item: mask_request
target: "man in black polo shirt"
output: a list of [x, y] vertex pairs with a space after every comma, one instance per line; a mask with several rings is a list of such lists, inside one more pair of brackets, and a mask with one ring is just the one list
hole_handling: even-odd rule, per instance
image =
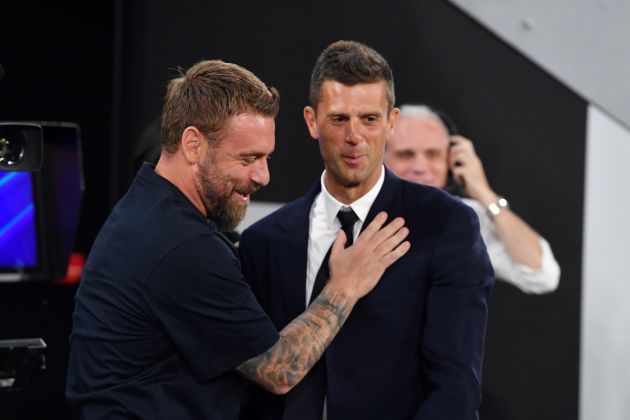
[[275, 393], [284, 394], [304, 377], [342, 326], [357, 300], [372, 289], [386, 268], [410, 249], [402, 219], [396, 219], [383, 228], [386, 215], [380, 214], [352, 246], [344, 250], [345, 235], [341, 230], [330, 254], [330, 279], [318, 299], [299, 317], [278, 333], [244, 281], [236, 250], [221, 232], [233, 229], [243, 217], [251, 193], [270, 182], [266, 160], [274, 147], [275, 118], [279, 100], [277, 91], [264, 85], [256, 76], [235, 64], [204, 60], [170, 83], [165, 98], [162, 121], [162, 154], [156, 167], [144, 164], [128, 192], [115, 207], [93, 245], [75, 301], [66, 394], [75, 417], [89, 419], [139, 418], [146, 419], [234, 419], [238, 414], [242, 376]]

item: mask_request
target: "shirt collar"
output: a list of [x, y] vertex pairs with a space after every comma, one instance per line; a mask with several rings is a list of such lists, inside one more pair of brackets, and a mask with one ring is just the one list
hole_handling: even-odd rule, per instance
[[384, 166], [381, 166], [381, 173], [377, 182], [368, 192], [358, 199], [348, 205], [342, 203], [333, 197], [328, 191], [325, 185], [324, 179], [326, 171], [322, 173], [320, 181], [327, 221], [332, 224], [337, 220], [336, 216], [340, 209], [347, 206], [351, 207], [362, 223], [364, 222], [372, 205], [373, 204], [381, 189], [384, 182], [385, 174], [385, 170]]

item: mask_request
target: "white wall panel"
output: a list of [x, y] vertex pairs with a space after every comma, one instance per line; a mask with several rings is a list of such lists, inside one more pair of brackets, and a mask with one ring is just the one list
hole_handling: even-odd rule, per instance
[[276, 210], [283, 206], [285, 203], [281, 203], [258, 201], [252, 201], [248, 207], [246, 215], [237, 228], [240, 233], [252, 224]]
[[454, 4], [479, 21], [501, 38], [591, 102], [596, 104], [630, 128], [630, 47], [630, 0], [449, 0]]
[[588, 110], [587, 133], [586, 184], [585, 188], [582, 305], [580, 392], [580, 420], [611, 420], [630, 419], [630, 221], [630, 133], [598, 109], [592, 106]]

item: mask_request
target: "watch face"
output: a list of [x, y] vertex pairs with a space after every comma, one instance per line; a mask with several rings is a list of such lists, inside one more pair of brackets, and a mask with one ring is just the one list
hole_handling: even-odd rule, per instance
[[508, 201], [503, 197], [499, 197], [496, 202], [494, 202], [489, 204], [487, 209], [491, 217], [495, 217], [496, 216], [500, 213], [503, 208], [508, 208], [509, 206]]
[[489, 205], [488, 206], [488, 210], [491, 215], [491, 216], [495, 216], [499, 214], [501, 210], [501, 209], [497, 203], [498, 202], [494, 202]]

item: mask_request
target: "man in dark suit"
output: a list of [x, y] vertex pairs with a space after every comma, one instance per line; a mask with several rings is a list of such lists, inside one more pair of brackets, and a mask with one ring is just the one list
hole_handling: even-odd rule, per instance
[[476, 418], [480, 399], [481, 363], [487, 311], [487, 298], [493, 282], [493, 273], [479, 230], [478, 220], [471, 208], [440, 190], [403, 181], [386, 170], [382, 164], [386, 139], [392, 134], [399, 112], [394, 106], [395, 101], [392, 71], [383, 57], [371, 48], [355, 42], [339, 41], [328, 46], [319, 57], [311, 77], [310, 104], [303, 112], [311, 136], [318, 141], [325, 168], [323, 175], [306, 195], [258, 222], [243, 233], [240, 248], [243, 270], [260, 302], [277, 327], [281, 328], [304, 309], [321, 288], [325, 279], [327, 252], [340, 226], [346, 231], [350, 243], [380, 210], [386, 210], [390, 216], [403, 216], [410, 231], [411, 250], [385, 272], [379, 284], [358, 304], [340, 333], [313, 370], [286, 396], [275, 396], [264, 391], [253, 391], [241, 412], [243, 418], [306, 419], [420, 419], [463, 420]]

